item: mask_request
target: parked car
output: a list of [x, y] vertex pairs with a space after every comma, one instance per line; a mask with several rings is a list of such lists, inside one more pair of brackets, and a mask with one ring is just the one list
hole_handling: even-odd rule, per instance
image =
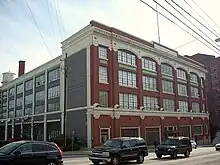
[[216, 151], [219, 151], [220, 149], [220, 143], [217, 143], [215, 146]]
[[196, 149], [197, 147], [197, 143], [193, 140], [189, 141], [191, 142], [192, 148]]
[[62, 156], [62, 152], [58, 146], [54, 143], [49, 142], [29, 141], [18, 141], [16, 142], [12, 142], [0, 148], [0, 164], [3, 165], [54, 165], [63, 165]]
[[103, 147], [96, 148], [92, 149], [90, 154], [89, 155], [89, 159], [96, 165], [102, 162], [109, 163], [114, 164], [112, 165], [117, 165], [122, 162], [127, 162], [133, 160], [137, 160], [138, 163], [143, 163], [144, 161], [145, 156], [148, 156], [148, 151], [147, 144], [145, 140], [141, 138], [129, 137], [123, 137], [119, 138], [116, 138], [110, 139], [105, 142]]
[[164, 141], [161, 145], [158, 145], [155, 151], [157, 157], [160, 158], [164, 155], [169, 155], [173, 158], [176, 159], [178, 154], [183, 154], [186, 156], [184, 157], [189, 157], [190, 154], [192, 150], [192, 145], [189, 138], [185, 137], [170, 137]]

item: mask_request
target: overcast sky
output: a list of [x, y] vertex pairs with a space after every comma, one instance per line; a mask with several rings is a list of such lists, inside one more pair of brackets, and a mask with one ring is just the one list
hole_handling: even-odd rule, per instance
[[[149, 41], [158, 41], [158, 37], [156, 19], [156, 14], [154, 11], [138, 0], [27, 0], [31, 10], [29, 10], [26, 0], [0, 0], [0, 73], [7, 71], [13, 72], [17, 74], [18, 62], [20, 60], [26, 60], [26, 72], [44, 63], [61, 54], [60, 43], [61, 41], [79, 30], [88, 24], [90, 20], [95, 20], [110, 26], [113, 26], [120, 29]], [[210, 54], [218, 56], [218, 54], [205, 46], [198, 41], [194, 41], [187, 45], [177, 49], [176, 48], [183, 44], [192, 41], [194, 38], [167, 20], [159, 16], [160, 33], [161, 39], [161, 44], [165, 45], [171, 48], [178, 50], [180, 55], [192, 55], [196, 53], [201, 53]], [[220, 2], [219, 0], [193, 0], [220, 26], [220, 14], [219, 10]], [[216, 25], [197, 8], [192, 0], [185, 0], [191, 5], [209, 22], [208, 26], [205, 22], [204, 23], [208, 28], [210, 24], [215, 31], [211, 30], [220, 37], [220, 27]], [[198, 19], [200, 17], [182, 0], [174, 0], [180, 5]], [[176, 12], [163, 0], [157, 1], [162, 4], [183, 21], [187, 23], [187, 21]], [[194, 21], [198, 27], [205, 32], [207, 36], [213, 40], [217, 37]], [[172, 16], [165, 14], [170, 18], [189, 31], [188, 29], [183, 26]], [[153, 0], [143, 0], [149, 3], [155, 7]], [[167, 12], [158, 7], [159, 12], [165, 13]], [[37, 25], [35, 23], [31, 15], [31, 11], [36, 21]], [[216, 47], [219, 47], [215, 43], [211, 43]], [[201, 32], [198, 29], [194, 28], [197, 32]], [[194, 26], [188, 23], [192, 27]]]

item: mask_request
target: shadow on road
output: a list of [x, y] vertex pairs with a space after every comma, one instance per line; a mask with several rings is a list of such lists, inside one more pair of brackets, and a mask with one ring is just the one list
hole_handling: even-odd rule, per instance
[[167, 157], [162, 157], [161, 159], [157, 158], [152, 158], [149, 160], [154, 160], [163, 161], [167, 161], [179, 159], [186, 159], [186, 157], [184, 156], [177, 156], [177, 158], [175, 159], [173, 159], [169, 156], [165, 156]]

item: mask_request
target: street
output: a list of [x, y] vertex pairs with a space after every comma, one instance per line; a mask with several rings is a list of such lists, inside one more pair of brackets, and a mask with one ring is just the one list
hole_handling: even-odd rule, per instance
[[[191, 153], [191, 154], [189, 158], [186, 158], [180, 154], [176, 160], [172, 160], [169, 156], [164, 157], [161, 159], [157, 159], [154, 153], [149, 153], [149, 156], [145, 158], [145, 161], [143, 165], [175, 165], [179, 163], [182, 165], [219, 165], [220, 163], [220, 152], [217, 151], [216, 152], [214, 147], [200, 147], [202, 148], [194, 149]], [[92, 165], [92, 164], [88, 159], [88, 157], [82, 157], [78, 158], [65, 158], [64, 161], [64, 165]], [[134, 162], [128, 163], [126, 164], [131, 165], [136, 164], [135, 161]]]

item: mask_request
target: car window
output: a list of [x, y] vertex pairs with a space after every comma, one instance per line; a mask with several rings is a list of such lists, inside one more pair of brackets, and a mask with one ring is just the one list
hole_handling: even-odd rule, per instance
[[139, 146], [143, 146], [147, 145], [146, 141], [142, 139], [138, 140], [137, 141], [137, 142]]
[[22, 144], [22, 143], [17, 142], [13, 142], [11, 143], [10, 143], [6, 145], [4, 145], [4, 146], [0, 148], [0, 153], [10, 154], [8, 153], [10, 153]]
[[20, 151], [21, 153], [22, 154], [27, 153], [31, 153], [32, 151], [32, 144], [30, 143], [26, 143], [28, 144], [24, 144], [19, 147], [16, 151]]
[[51, 145], [47, 145], [47, 151], [58, 151], [56, 147]]
[[130, 147], [130, 142], [128, 140], [124, 140], [122, 144], [122, 148], [126, 147]]
[[106, 147], [112, 147], [117, 148], [121, 148], [121, 140], [117, 139], [110, 139], [108, 140], [104, 143], [105, 148]]
[[133, 147], [137, 146], [137, 141], [135, 140], [130, 140], [130, 144], [132, 148]]
[[33, 152], [42, 152], [47, 151], [47, 145], [43, 144], [33, 144]]

